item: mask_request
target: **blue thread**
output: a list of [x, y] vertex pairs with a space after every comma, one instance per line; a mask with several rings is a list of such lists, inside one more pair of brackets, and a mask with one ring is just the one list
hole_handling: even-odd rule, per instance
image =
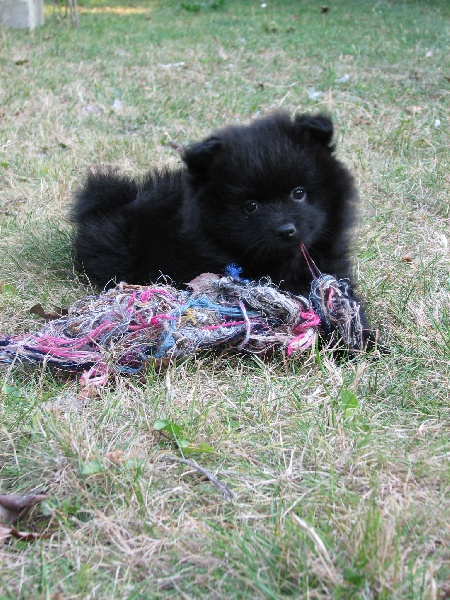
[[239, 281], [243, 283], [248, 283], [251, 281], [241, 277], [241, 273], [243, 272], [243, 268], [238, 265], [234, 263], [230, 263], [225, 269], [225, 275], [235, 280]]

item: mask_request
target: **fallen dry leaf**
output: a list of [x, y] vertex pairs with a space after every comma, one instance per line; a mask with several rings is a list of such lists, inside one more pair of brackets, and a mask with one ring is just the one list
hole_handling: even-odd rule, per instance
[[195, 293], [202, 293], [209, 288], [211, 280], [216, 280], [221, 278], [217, 275], [212, 273], [203, 273], [192, 280], [187, 284], [193, 291]]
[[47, 494], [43, 493], [31, 494], [23, 496], [18, 494], [4, 495], [0, 495], [0, 519], [5, 523], [14, 524], [19, 519], [24, 517], [33, 506], [41, 502], [47, 498]]
[[13, 537], [22, 541], [27, 542], [36, 540], [41, 539], [49, 538], [51, 535], [47, 534], [32, 532], [20, 532], [15, 528], [11, 526], [7, 526], [1, 523], [0, 524], [0, 545], [5, 544], [9, 539]]
[[35, 540], [50, 537], [46, 534], [31, 532], [22, 532], [16, 529], [13, 525], [17, 520], [21, 518], [35, 505], [41, 502], [47, 498], [47, 494], [42, 493], [38, 494], [31, 494], [23, 496], [18, 494], [4, 495], [0, 495], [0, 545], [5, 544], [11, 537], [25, 541], [35, 541]]
[[55, 320], [60, 318], [63, 316], [68, 314], [68, 311], [69, 310], [57, 307], [52, 311], [46, 311], [42, 305], [42, 304], [38, 303], [29, 309], [29, 313], [39, 316], [47, 321]]

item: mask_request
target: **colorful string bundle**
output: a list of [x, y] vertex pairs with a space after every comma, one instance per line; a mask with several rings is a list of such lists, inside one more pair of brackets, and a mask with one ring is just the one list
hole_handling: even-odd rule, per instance
[[282, 291], [268, 281], [253, 282], [242, 279], [238, 268], [231, 266], [223, 277], [205, 273], [191, 282], [189, 291], [178, 290], [168, 285], [144, 286], [121, 284], [97, 296], [89, 295], [74, 304], [65, 316], [49, 322], [38, 332], [17, 337], [0, 338], [0, 363], [11, 363], [16, 360], [44, 364], [71, 371], [84, 371], [84, 377], [95, 383], [104, 382], [110, 372], [133, 373], [140, 371], [149, 360], [166, 359], [190, 355], [199, 350], [216, 347], [226, 350], [233, 348], [259, 353], [278, 346], [289, 356], [302, 351], [314, 344], [318, 333], [332, 334], [336, 332], [350, 351], [363, 349], [362, 327], [359, 317], [359, 304], [353, 300], [347, 283], [324, 274], [314, 278], [309, 299]]

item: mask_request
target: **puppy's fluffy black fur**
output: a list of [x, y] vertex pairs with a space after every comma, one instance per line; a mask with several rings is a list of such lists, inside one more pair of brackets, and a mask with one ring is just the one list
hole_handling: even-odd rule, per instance
[[243, 125], [235, 125], [218, 130], [211, 136], [187, 148], [182, 155], [185, 167], [174, 171], [150, 171], [140, 183], [120, 175], [110, 169], [98, 169], [91, 172], [84, 187], [77, 195], [71, 216], [77, 228], [75, 244], [76, 256], [91, 281], [101, 287], [121, 280], [145, 284], [167, 275], [176, 285], [182, 285], [203, 272], [221, 273], [227, 265], [234, 262], [241, 266], [245, 277], [256, 279], [267, 276], [284, 289], [294, 293], [308, 294], [312, 277], [300, 248], [302, 241], [321, 271], [343, 278], [352, 278], [349, 250], [351, 229], [354, 222], [357, 195], [351, 174], [334, 155], [332, 122], [327, 115], [297, 115], [293, 118], [285, 112], [278, 112]]

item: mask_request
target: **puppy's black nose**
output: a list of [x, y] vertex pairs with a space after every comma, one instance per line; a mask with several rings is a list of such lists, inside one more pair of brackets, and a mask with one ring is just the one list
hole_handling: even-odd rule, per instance
[[294, 237], [297, 232], [297, 230], [294, 224], [290, 223], [286, 223], [277, 227], [275, 230], [275, 234], [280, 238], [285, 239], [283, 240], [288, 240]]

